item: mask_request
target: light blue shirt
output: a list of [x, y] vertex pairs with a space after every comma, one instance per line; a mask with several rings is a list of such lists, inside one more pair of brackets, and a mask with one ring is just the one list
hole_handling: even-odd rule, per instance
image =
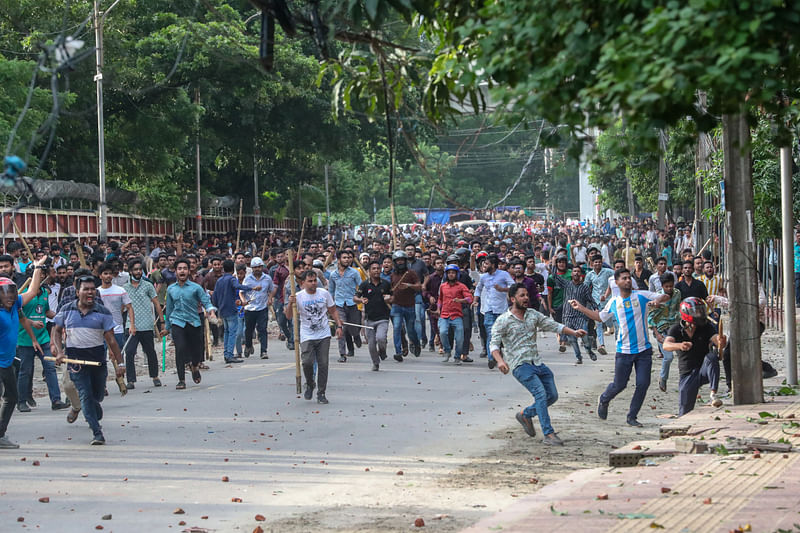
[[504, 288], [510, 287], [514, 282], [512, 277], [504, 270], [498, 269], [492, 274], [486, 273], [482, 274], [475, 292], [481, 296], [481, 308], [483, 313], [490, 312], [494, 314], [503, 314], [508, 308], [508, 293], [496, 290], [494, 286], [498, 285]]
[[274, 283], [271, 277], [265, 273], [258, 279], [251, 273], [245, 276], [244, 285], [255, 288], [259, 285], [262, 289], [258, 291], [254, 290], [244, 292], [247, 302], [244, 309], [247, 311], [259, 311], [267, 308], [268, 301], [271, 293], [274, 287]]
[[328, 290], [333, 297], [336, 306], [342, 307], [346, 305], [349, 306], [355, 305], [353, 298], [357, 289], [361, 282], [361, 277], [358, 271], [352, 267], [348, 267], [342, 274], [338, 268], [330, 273]]
[[204, 289], [198, 284], [187, 280], [182, 287], [179, 282], [174, 283], [167, 288], [166, 309], [166, 328], [169, 329], [173, 325], [184, 327], [188, 324], [198, 328], [201, 324], [198, 306], [200, 305], [207, 311], [216, 311], [216, 309], [212, 304], [208, 295]]
[[587, 274], [584, 283], [591, 286], [592, 290], [592, 297], [596, 304], [600, 305], [604, 295], [609, 285], [609, 279], [613, 278], [614, 272], [612, 269], [603, 267], [599, 273], [595, 272], [592, 268]]

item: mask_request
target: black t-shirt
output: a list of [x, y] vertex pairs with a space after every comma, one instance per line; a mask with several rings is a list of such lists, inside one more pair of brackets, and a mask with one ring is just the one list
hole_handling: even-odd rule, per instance
[[682, 298], [694, 297], [698, 297], [704, 300], [708, 297], [708, 293], [705, 284], [697, 279], [692, 279], [691, 287], [682, 279], [674, 287], [679, 290]]
[[710, 343], [711, 339], [717, 332], [715, 327], [711, 324], [707, 322], [705, 325], [698, 327], [692, 337], [687, 336], [680, 324], [675, 324], [669, 328], [666, 336], [671, 337], [679, 343], [688, 341], [692, 343], [692, 347], [688, 352], [676, 351], [679, 365], [679, 373], [681, 377], [690, 373], [694, 370], [700, 369], [705, 357], [710, 351]]
[[381, 279], [377, 285], [368, 280], [364, 280], [359, 286], [356, 293], [359, 297], [366, 298], [369, 300], [365, 306], [365, 313], [366, 319], [371, 321], [388, 320], [390, 316], [389, 308], [382, 296], [391, 294], [391, 285], [386, 281]]
[[652, 274], [648, 269], [644, 268], [642, 271], [641, 276], [636, 275], [635, 271], [631, 269], [631, 276], [634, 280], [637, 286], [641, 289], [649, 290], [649, 286], [648, 282]]

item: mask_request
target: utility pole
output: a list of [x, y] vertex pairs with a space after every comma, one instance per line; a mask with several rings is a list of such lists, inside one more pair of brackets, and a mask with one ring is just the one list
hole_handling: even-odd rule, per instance
[[257, 160], [255, 151], [254, 147], [253, 160], [253, 168], [254, 190], [254, 229], [256, 233], [259, 231], [260, 205], [258, 187], [258, 179]]
[[327, 227], [327, 232], [330, 233], [330, 214], [329, 191], [329, 166], [326, 164], [324, 168], [325, 184], [326, 203]]
[[629, 177], [626, 177], [626, 188], [628, 208], [629, 213], [631, 217], [631, 221], [634, 221], [636, 219], [635, 212], [635, 205], [630, 179]]
[[115, 1], [104, 13], [100, 11], [100, 0], [94, 0], [93, 11], [93, 22], [95, 31], [96, 47], [96, 73], [94, 79], [96, 86], [98, 143], [99, 196], [99, 237], [101, 242], [107, 240], [108, 230], [108, 220], [106, 190], [105, 155], [104, 150], [104, 125], [103, 102], [103, 25], [105, 17], [117, 4], [119, 0]]
[[[696, 231], [696, 235], [694, 235], [694, 243], [698, 246], [702, 246], [711, 235], [708, 227], [708, 223], [704, 221], [702, 213], [706, 206], [703, 182], [703, 179], [710, 167], [709, 159], [710, 137], [706, 132], [699, 132], [696, 154], [695, 190], [694, 216]], [[698, 107], [705, 112], [707, 103], [707, 94], [703, 91], [698, 91]]]
[[[200, 162], [199, 123], [199, 114], [196, 121], [196, 222], [198, 241], [201, 241], [203, 236], [202, 231], [202, 214], [201, 199], [200, 176]], [[200, 91], [198, 86], [195, 92], [195, 102], [198, 107], [200, 106]]]
[[782, 246], [784, 302], [784, 321], [786, 369], [786, 381], [788, 385], [798, 385], [797, 360], [797, 345], [794, 285], [794, 267], [793, 204], [792, 175], [792, 156], [790, 147], [782, 147], [780, 151], [781, 171], [782, 225]]
[[667, 142], [665, 130], [659, 130], [659, 146], [660, 150], [659, 161], [659, 174], [658, 197], [658, 201], [657, 224], [660, 231], [666, 228], [666, 207], [669, 196], [667, 192], [666, 173], [666, 158]]
[[750, 147], [750, 133], [745, 106], [742, 104], [738, 113], [723, 115], [723, 140], [726, 230], [728, 245], [727, 277], [728, 281], [730, 320], [729, 331], [733, 333], [731, 356], [734, 405], [763, 403], [763, 392], [760, 337], [758, 315], [758, 283], [754, 232], [752, 167]]

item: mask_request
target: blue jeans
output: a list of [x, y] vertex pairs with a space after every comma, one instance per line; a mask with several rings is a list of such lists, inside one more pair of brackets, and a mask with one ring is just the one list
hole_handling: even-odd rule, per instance
[[241, 357], [242, 353], [242, 348], [244, 340], [244, 335], [245, 327], [244, 316], [237, 316], [237, 333], [235, 337], [235, 345], [236, 355]]
[[417, 337], [423, 345], [427, 343], [427, 338], [425, 325], [426, 323], [426, 319], [425, 304], [424, 306], [422, 295], [418, 293], [415, 297], [415, 304], [414, 308], [415, 314], [415, 330]]
[[537, 415], [544, 435], [555, 433], [550, 421], [548, 407], [558, 401], [558, 395], [552, 371], [544, 364], [538, 366], [530, 363], [523, 363], [513, 370], [513, 375], [534, 397], [535, 403], [523, 409], [523, 416], [532, 419]]
[[239, 332], [238, 328], [239, 324], [239, 316], [236, 314], [223, 318], [224, 324], [224, 335], [223, 339], [224, 353], [224, 358], [226, 361], [234, 357], [234, 350]]
[[617, 352], [615, 358], [615, 367], [614, 380], [600, 397], [600, 403], [608, 403], [626, 388], [632, 371], [635, 367], [635, 390], [630, 404], [630, 408], [627, 417], [630, 421], [636, 419], [644, 401], [650, 384], [650, 376], [652, 364], [652, 348], [636, 354], [625, 354]]
[[405, 323], [407, 335], [408, 335], [410, 344], [419, 345], [419, 338], [417, 335], [414, 324], [415, 318], [415, 307], [406, 307], [393, 304], [391, 308], [390, 316], [391, 316], [393, 328], [393, 340], [395, 347], [395, 354], [402, 354], [402, 325]]
[[446, 355], [450, 356], [451, 348], [449, 338], [449, 332], [451, 325], [454, 331], [454, 337], [455, 355], [456, 359], [460, 358], [463, 352], [464, 325], [461, 317], [454, 317], [450, 318], [439, 318], [438, 323], [442, 348]]
[[98, 367], [85, 365], [75, 365], [69, 364], [70, 377], [79, 393], [81, 408], [85, 419], [92, 431], [94, 436], [102, 435], [101, 427], [98, 418], [100, 411], [100, 404], [103, 400], [105, 395], [105, 389], [108, 372], [106, 363]]
[[[667, 380], [669, 376], [670, 367], [674, 357], [674, 352], [670, 351], [664, 351], [662, 343], [657, 343], [659, 351], [663, 356], [661, 368], [660, 373], [660, 379]], [[666, 332], [664, 334], [666, 337]]]
[[493, 360], [493, 356], [491, 352], [490, 343], [491, 345], [492, 329], [493, 325], [500, 314], [494, 313], [487, 311], [484, 315], [483, 323], [486, 333], [486, 349], [488, 356], [488, 360]]
[[280, 329], [286, 338], [289, 345], [293, 346], [294, 342], [293, 331], [293, 325], [291, 320], [287, 319], [284, 312], [284, 308], [282, 303], [276, 299], [273, 303], [273, 310]]
[[44, 372], [44, 376], [51, 402], [52, 403], [60, 401], [60, 389], [54, 363], [43, 359], [44, 356], [51, 357], [50, 344], [46, 343], [41, 345], [43, 353], [39, 354], [34, 351], [33, 347], [29, 346], [17, 346], [16, 353], [20, 360], [20, 367], [17, 381], [18, 395], [18, 401], [23, 402], [32, 398], [31, 382], [34, 370], [34, 359], [38, 355], [43, 367]]
[[701, 368], [692, 370], [689, 374], [681, 376], [679, 382], [679, 416], [686, 414], [694, 409], [698, 392], [701, 386], [708, 383], [712, 391], [717, 391], [719, 382], [720, 374], [719, 357], [713, 353], [708, 353], [703, 361]]

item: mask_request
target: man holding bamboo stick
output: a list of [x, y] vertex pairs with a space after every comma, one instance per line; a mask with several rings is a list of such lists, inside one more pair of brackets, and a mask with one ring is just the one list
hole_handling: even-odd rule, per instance
[[[287, 304], [285, 308], [286, 318], [293, 319], [295, 303], [299, 317], [299, 327], [302, 367], [306, 380], [304, 398], [310, 401], [316, 386], [318, 403], [323, 404], [329, 403], [326, 397], [329, 361], [329, 352], [331, 336], [328, 318], [328, 314], [335, 322], [337, 340], [342, 337], [343, 325], [338, 315], [334, 301], [331, 295], [327, 290], [317, 287], [317, 274], [311, 269], [302, 274], [302, 290], [294, 296], [287, 296]], [[314, 366], [315, 362], [318, 369], [317, 379], [315, 384], [314, 373]]]
[[[61, 308], [54, 320], [55, 324], [52, 340], [52, 348], [58, 365], [68, 358], [100, 363], [98, 366], [83, 364], [69, 364], [68, 369], [71, 379], [79, 393], [81, 409], [87, 422], [93, 433], [92, 445], [104, 445], [105, 440], [100, 423], [103, 417], [101, 403], [104, 399], [107, 375], [105, 344], [117, 363], [116, 374], [119, 379], [125, 375], [125, 364], [114, 334], [115, 323], [110, 311], [95, 301], [96, 289], [94, 276], [85, 275], [76, 279], [77, 300]], [[66, 348], [62, 343], [62, 338], [66, 331]]]

